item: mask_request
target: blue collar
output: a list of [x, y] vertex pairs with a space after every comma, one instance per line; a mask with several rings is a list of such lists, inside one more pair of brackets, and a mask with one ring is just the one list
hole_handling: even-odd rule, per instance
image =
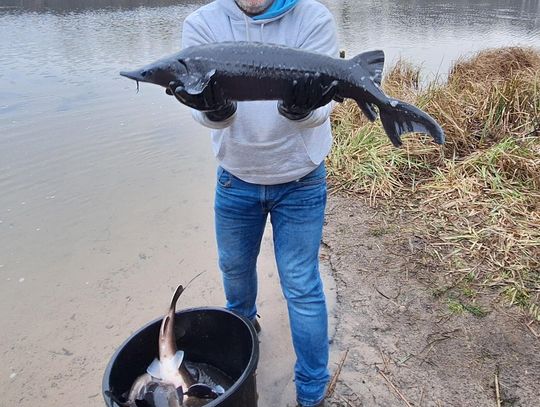
[[262, 14], [252, 17], [253, 20], [257, 20], [270, 19], [277, 17], [283, 14], [292, 8], [297, 4], [299, 0], [275, 0], [273, 4]]

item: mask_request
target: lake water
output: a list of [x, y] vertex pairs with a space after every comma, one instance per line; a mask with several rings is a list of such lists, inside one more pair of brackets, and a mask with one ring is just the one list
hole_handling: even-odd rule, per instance
[[[80, 388], [66, 388], [66, 381], [91, 382], [81, 404], [100, 405], [98, 385], [104, 362], [127, 332], [160, 313], [173, 286], [178, 283], [179, 269], [184, 270], [180, 283], [201, 271], [211, 270], [213, 280], [218, 280], [213, 234], [212, 211], [214, 163], [207, 131], [193, 123], [188, 111], [156, 87], [142, 85], [138, 94], [133, 83], [117, 75], [120, 70], [138, 66], [179, 49], [182, 19], [206, 1], [112, 0], [0, 0], [0, 327], [0, 388], [9, 390], [2, 398], [10, 405], [33, 405], [32, 398], [47, 394], [50, 406], [81, 395]], [[540, 46], [540, 8], [538, 0], [465, 0], [443, 1], [413, 0], [324, 0], [338, 22], [341, 47], [350, 56], [368, 49], [383, 48], [390, 63], [400, 57], [422, 65], [427, 73], [445, 73], [454, 59], [488, 47], [515, 45]], [[201, 305], [221, 299], [219, 280], [212, 287], [186, 294], [186, 303]], [[43, 365], [49, 373], [43, 381]]]

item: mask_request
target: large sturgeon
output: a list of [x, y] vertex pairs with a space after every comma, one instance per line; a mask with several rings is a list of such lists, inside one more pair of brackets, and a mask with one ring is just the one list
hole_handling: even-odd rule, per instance
[[124, 71], [119, 74], [136, 81], [157, 84], [170, 90], [171, 83], [182, 84], [188, 93], [194, 95], [200, 94], [208, 84], [214, 81], [227, 99], [237, 101], [268, 100], [282, 100], [290, 92], [293, 82], [307, 76], [318, 76], [323, 87], [338, 87], [334, 100], [341, 102], [346, 98], [353, 98], [370, 121], [377, 119], [377, 109], [387, 135], [396, 147], [402, 144], [400, 137], [403, 133], [414, 132], [429, 134], [437, 144], [444, 144], [444, 132], [435, 120], [426, 113], [412, 105], [386, 96], [380, 88], [384, 63], [384, 52], [379, 50], [362, 53], [351, 59], [340, 59], [298, 49], [277, 45], [249, 42], [222, 42], [189, 47], [134, 71]]

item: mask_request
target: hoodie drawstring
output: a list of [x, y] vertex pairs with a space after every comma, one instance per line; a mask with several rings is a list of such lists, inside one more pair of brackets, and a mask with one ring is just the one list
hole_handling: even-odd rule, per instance
[[244, 18], [246, 30], [246, 38], [249, 43], [251, 41], [250, 36], [249, 24], [247, 16], [244, 13]]
[[[249, 25], [249, 21], [247, 15], [243, 14], [244, 18], [246, 33], [246, 38], [248, 42], [251, 42], [250, 32]], [[264, 42], [263, 33], [265, 23], [261, 23], [260, 26], [260, 42]]]

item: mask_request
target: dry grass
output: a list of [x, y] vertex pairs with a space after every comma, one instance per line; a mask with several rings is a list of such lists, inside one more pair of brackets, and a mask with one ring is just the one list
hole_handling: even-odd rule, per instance
[[420, 70], [403, 61], [398, 62], [386, 76], [383, 85], [388, 94], [419, 106], [435, 118], [445, 130], [447, 141], [443, 148], [433, 144], [425, 136], [407, 135], [402, 149], [396, 149], [391, 146], [379, 123], [369, 123], [349, 100], [337, 108], [333, 117], [335, 145], [328, 159], [329, 172], [335, 188], [366, 195], [372, 203], [384, 203], [392, 206], [405, 205], [422, 229], [441, 265], [457, 280], [472, 276], [476, 283], [483, 286], [498, 287], [508, 301], [527, 309], [530, 314], [540, 321], [540, 51], [524, 48], [506, 48], [484, 51], [470, 59], [457, 61], [446, 81], [421, 87]]

